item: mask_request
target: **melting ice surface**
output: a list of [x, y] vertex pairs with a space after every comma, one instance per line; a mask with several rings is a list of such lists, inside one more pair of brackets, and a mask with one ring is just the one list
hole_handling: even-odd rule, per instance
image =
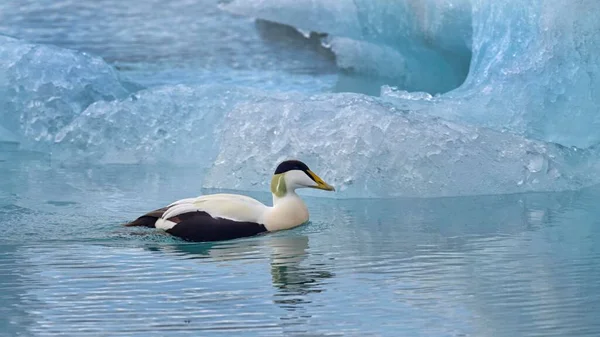
[[[215, 333], [258, 335], [359, 335], [594, 336], [600, 334], [594, 308], [600, 306], [598, 232], [599, 169], [600, 45], [597, 1], [487, 1], [473, 0], [319, 1], [315, 0], [149, 1], [137, 4], [110, 0], [95, 2], [25, 0], [0, 2], [0, 259], [0, 330], [12, 335], [193, 335]], [[335, 194], [304, 192], [333, 199], [308, 198], [312, 223], [289, 232], [213, 245], [187, 244], [151, 231], [122, 229], [119, 223], [176, 199], [224, 189], [243, 190], [268, 203], [267, 183], [277, 160], [298, 156], [340, 190]]]

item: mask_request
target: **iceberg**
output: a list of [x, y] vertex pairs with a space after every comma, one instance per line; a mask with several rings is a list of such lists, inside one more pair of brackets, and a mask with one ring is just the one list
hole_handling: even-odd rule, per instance
[[317, 1], [313, 0], [289, 1], [236, 0], [228, 2], [222, 6], [227, 11], [293, 26], [300, 30], [325, 33], [329, 36], [322, 42], [336, 53], [339, 68], [368, 76], [384, 76], [403, 89], [413, 91], [445, 92], [459, 86], [464, 80], [469, 68], [471, 31], [470, 8], [468, 0], [442, 1], [396, 1], [374, 2], [366, 0]]
[[[274, 0], [233, 0], [222, 6], [232, 12], [291, 25], [303, 30], [329, 34], [328, 41], [344, 68], [369, 66], [370, 72], [386, 73], [404, 79], [392, 84], [400, 91], [426, 91], [435, 97], [424, 104], [421, 112], [459, 122], [510, 132], [534, 139], [583, 148], [599, 144], [600, 71], [600, 23], [593, 14], [600, 12], [600, 3], [596, 1], [578, 1], [574, 2], [529, 0], [524, 1], [510, 0], [497, 1], [477, 0], [403, 0], [383, 2], [362, 1]], [[441, 84], [437, 87], [425, 84], [436, 80]], [[457, 83], [462, 71], [464, 82]], [[424, 82], [415, 85], [414, 78]], [[397, 104], [406, 105], [401, 99]]]
[[96, 164], [157, 164], [164, 163], [178, 165], [193, 164], [203, 168], [212, 163], [218, 148], [217, 136], [223, 131], [223, 117], [236, 102], [249, 99], [260, 100], [261, 96], [253, 94], [253, 90], [243, 90], [225, 86], [207, 86], [167, 85], [139, 91], [122, 100], [108, 101], [98, 101], [91, 105], [57, 133], [54, 139], [54, 156], [61, 161]]
[[123, 100], [93, 103], [57, 135], [53, 156], [64, 161], [82, 160], [93, 163], [124, 164], [195, 165], [204, 188], [261, 191], [268, 191], [270, 178], [277, 162], [289, 158], [301, 158], [337, 187], [342, 197], [422, 197], [508, 193], [531, 191], [573, 190], [599, 182], [600, 163], [596, 151], [573, 149], [489, 129], [462, 125], [436, 117], [401, 109], [378, 98], [354, 93], [305, 95], [297, 92], [283, 93], [264, 92], [255, 89], [214, 86], [191, 86], [177, 85], [143, 90]]
[[459, 88], [441, 99], [448, 102], [447, 106], [436, 113], [441, 116], [524, 135], [528, 137], [569, 146], [585, 148], [597, 145], [600, 140], [600, 133], [596, 131], [600, 126], [600, 64], [600, 23], [592, 13], [600, 12], [600, 3], [592, 1], [578, 1], [574, 2], [529, 0], [524, 2], [508, 1], [481, 1], [473, 1], [473, 57], [467, 81]]
[[335, 53], [335, 60], [344, 75], [390, 77], [375, 95], [305, 90], [276, 90], [267, 85], [249, 88], [236, 83], [170, 84], [145, 88], [122, 80], [119, 72], [98, 57], [56, 47], [32, 44], [1, 36], [0, 40], [0, 142], [9, 140], [25, 149], [46, 149], [57, 163], [80, 165], [129, 164], [196, 167], [204, 188], [267, 191], [270, 174], [279, 160], [294, 157], [304, 160], [341, 191], [335, 197], [430, 197], [572, 190], [600, 183], [600, 162], [597, 112], [600, 104], [598, 24], [589, 13], [597, 12], [600, 5], [589, 1], [567, 3], [527, 0], [521, 8], [513, 0], [496, 2], [435, 0], [375, 3], [366, 1], [233, 1], [223, 5], [226, 10], [292, 26], [313, 40], [318, 35], [321, 43]]
[[439, 118], [399, 109], [376, 98], [357, 94], [326, 94], [306, 97], [293, 94], [256, 101], [240, 103], [225, 116], [224, 127], [219, 139], [221, 149], [206, 177], [207, 187], [226, 187], [236, 189], [267, 190], [274, 163], [291, 156], [301, 158], [317, 169], [324, 179], [334, 184], [344, 197], [430, 197], [535, 191], [547, 191], [576, 189], [599, 182], [600, 163], [597, 151], [582, 151], [489, 129], [462, 125]]
[[125, 97], [129, 92], [126, 84], [120, 81], [117, 72], [100, 58], [76, 51], [50, 46], [27, 43], [20, 40], [0, 35], [0, 125], [6, 129], [11, 130], [15, 137], [32, 147], [48, 150], [56, 134], [91, 103], [100, 100], [112, 100]]

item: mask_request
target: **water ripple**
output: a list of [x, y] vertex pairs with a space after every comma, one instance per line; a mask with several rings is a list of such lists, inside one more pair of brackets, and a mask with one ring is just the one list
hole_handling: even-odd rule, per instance
[[[600, 233], [598, 204], [600, 188], [574, 193], [542, 194], [488, 197], [415, 200], [343, 200], [308, 199], [312, 223], [289, 231], [229, 242], [206, 244], [186, 243], [154, 230], [121, 227], [119, 219], [133, 216], [131, 209], [176, 198], [181, 191], [169, 190], [170, 179], [136, 204], [129, 190], [139, 183], [84, 194], [86, 183], [71, 175], [76, 189], [53, 200], [78, 200], [71, 203], [35, 203], [36, 195], [22, 194], [0, 206], [0, 302], [0, 335], [146, 336], [249, 335], [333, 336], [600, 336], [597, 309], [600, 305]], [[114, 201], [120, 198], [127, 199], [127, 207]]]

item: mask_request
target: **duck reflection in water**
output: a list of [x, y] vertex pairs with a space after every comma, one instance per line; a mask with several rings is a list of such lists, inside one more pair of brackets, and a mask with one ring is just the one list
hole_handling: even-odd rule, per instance
[[230, 262], [255, 258], [263, 253], [270, 256], [270, 269], [272, 284], [278, 291], [274, 296], [274, 303], [287, 310], [293, 311], [311, 302], [308, 295], [324, 292], [323, 281], [334, 276], [321, 261], [311, 264], [309, 257], [309, 237], [303, 234], [289, 233], [272, 234], [246, 239], [214, 243], [168, 245], [150, 248], [151, 250], [183, 254], [188, 258], [197, 259], [204, 259], [209, 258], [217, 262]]
[[311, 303], [307, 296], [312, 293], [319, 293], [324, 292], [323, 281], [334, 276], [331, 272], [324, 270], [327, 267], [320, 263], [316, 264], [304, 263], [308, 256], [309, 239], [306, 235], [300, 236], [291, 236], [273, 237], [274, 240], [270, 240], [269, 245], [272, 249], [271, 260], [271, 267], [272, 283], [279, 291], [275, 296], [274, 302], [289, 310], [295, 310], [299, 305]]

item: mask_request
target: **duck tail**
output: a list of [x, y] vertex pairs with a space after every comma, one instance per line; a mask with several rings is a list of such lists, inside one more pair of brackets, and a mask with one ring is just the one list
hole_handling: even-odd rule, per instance
[[124, 224], [124, 226], [132, 227], [135, 226], [140, 226], [144, 227], [155, 228], [155, 224], [157, 220], [161, 217], [168, 208], [169, 207], [163, 207], [165, 208], [158, 209], [150, 212], [139, 217], [133, 221]]

